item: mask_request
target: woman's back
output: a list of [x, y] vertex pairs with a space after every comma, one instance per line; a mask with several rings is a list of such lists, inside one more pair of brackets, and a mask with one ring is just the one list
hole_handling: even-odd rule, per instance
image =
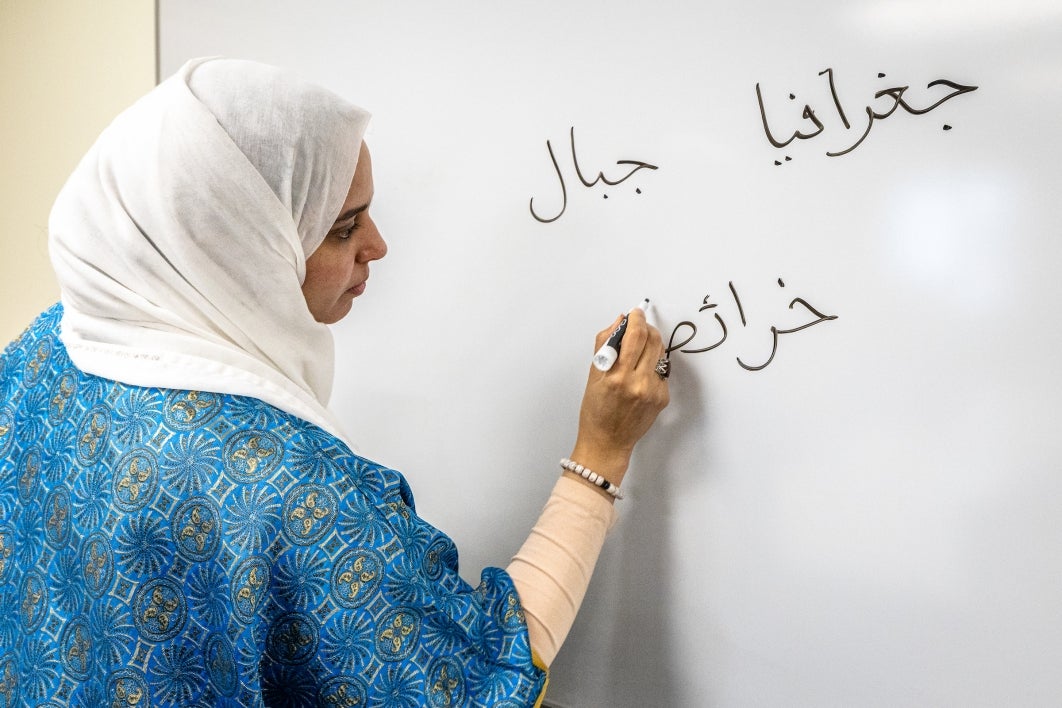
[[62, 309], [56, 305], [4, 352], [0, 373], [0, 571], [0, 697], [10, 706], [19, 698], [48, 705], [365, 705], [370, 695], [404, 706], [441, 705], [530, 705], [541, 691], [544, 673], [534, 667], [515, 590], [506, 573], [488, 568], [478, 589], [471, 588], [457, 575], [457, 552], [450, 540], [418, 517], [402, 475], [354, 455], [341, 441], [316, 426], [250, 397], [132, 386], [86, 374], [73, 367], [57, 334]]

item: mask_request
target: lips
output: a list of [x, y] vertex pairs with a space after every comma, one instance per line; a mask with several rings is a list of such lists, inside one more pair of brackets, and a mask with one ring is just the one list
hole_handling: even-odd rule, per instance
[[356, 297], [360, 295], [365, 292], [366, 286], [366, 281], [362, 281], [362, 282], [350, 288], [346, 291]]

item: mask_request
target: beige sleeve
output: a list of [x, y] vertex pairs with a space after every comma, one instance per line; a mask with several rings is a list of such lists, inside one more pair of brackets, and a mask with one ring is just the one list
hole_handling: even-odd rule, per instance
[[562, 476], [558, 480], [535, 526], [507, 569], [521, 598], [527, 622], [531, 646], [544, 663], [549, 667], [566, 638], [582, 601], [605, 538], [617, 517], [612, 503], [587, 483]]

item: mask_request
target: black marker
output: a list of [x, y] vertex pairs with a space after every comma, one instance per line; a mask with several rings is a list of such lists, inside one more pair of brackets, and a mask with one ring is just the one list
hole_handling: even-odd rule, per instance
[[[620, 346], [627, 326], [629, 312], [623, 318], [615, 330], [611, 333], [606, 342], [593, 357], [593, 366], [602, 371], [609, 371], [618, 358]], [[649, 305], [649, 299], [646, 298], [632, 309], [640, 309], [645, 313]]]

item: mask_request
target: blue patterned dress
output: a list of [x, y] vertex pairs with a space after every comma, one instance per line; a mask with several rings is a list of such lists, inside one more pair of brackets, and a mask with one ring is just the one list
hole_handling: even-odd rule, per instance
[[416, 516], [410, 489], [400, 474], [357, 456], [330, 433], [255, 399], [213, 393], [136, 387], [85, 374], [74, 367], [57, 335], [61, 306], [44, 313], [0, 358], [0, 706], [318, 706], [355, 707], [532, 706], [542, 693], [546, 674], [533, 663], [521, 607], [510, 577], [501, 569], [487, 568], [474, 589], [457, 574], [457, 552], [451, 540]]

